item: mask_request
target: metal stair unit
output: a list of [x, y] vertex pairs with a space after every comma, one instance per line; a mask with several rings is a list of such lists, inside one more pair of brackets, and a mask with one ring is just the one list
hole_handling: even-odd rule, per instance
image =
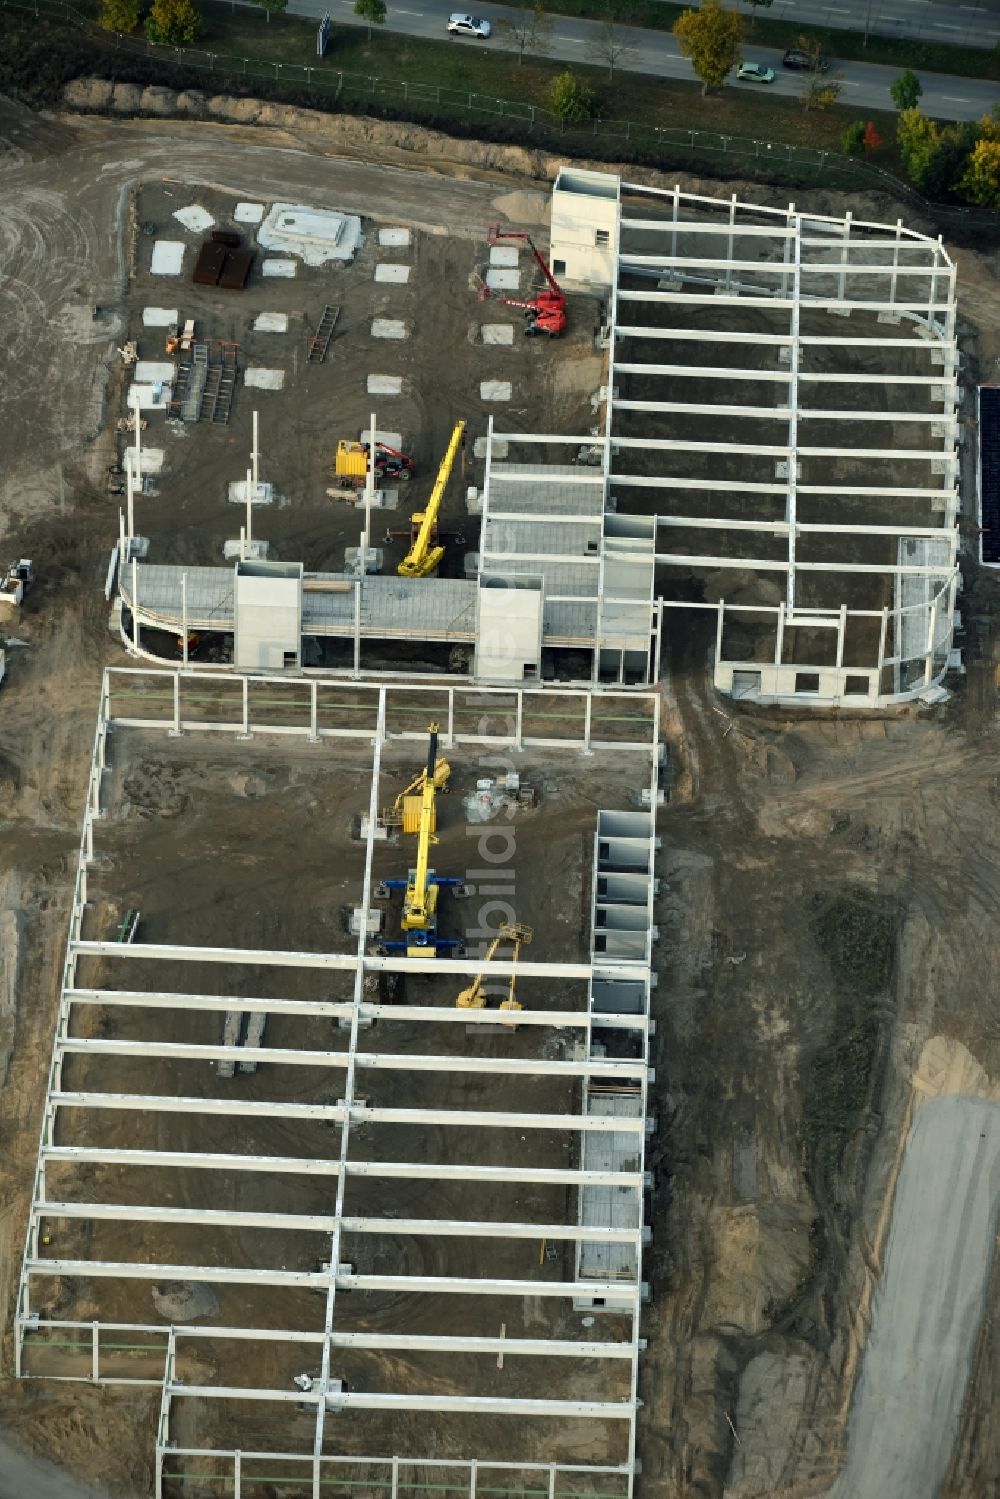
[[200, 418], [203, 396], [208, 370], [208, 346], [204, 343], [194, 343], [192, 350], [191, 362], [180, 365], [180, 370], [187, 372], [180, 391], [180, 417], [183, 422], [196, 422]]
[[326, 305], [315, 332], [309, 339], [307, 362], [311, 364], [318, 364], [324, 362], [339, 315], [339, 306]]
[[238, 369], [235, 344], [225, 344], [222, 348], [222, 363], [216, 404], [211, 420], [216, 424], [228, 424], [234, 396]]

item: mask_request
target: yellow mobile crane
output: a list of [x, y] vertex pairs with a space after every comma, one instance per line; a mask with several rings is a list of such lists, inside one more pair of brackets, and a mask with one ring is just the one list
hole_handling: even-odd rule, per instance
[[466, 422], [462, 420], [456, 423], [446, 452], [441, 462], [431, 495], [424, 510], [413, 513], [411, 517], [411, 545], [406, 557], [400, 562], [397, 569], [399, 576], [407, 578], [427, 577], [437, 569], [444, 555], [444, 547], [438, 544], [438, 518], [445, 490], [458, 452], [464, 438]]
[[[397, 796], [391, 808], [383, 810], [378, 819], [380, 824], [387, 828], [401, 828], [406, 833], [419, 833], [423, 790], [426, 779], [427, 770], [423, 768]], [[434, 780], [437, 793], [447, 793], [451, 772], [450, 764], [441, 756], [436, 757], [434, 769]], [[436, 830], [436, 814], [431, 827], [432, 835]]]
[[[516, 963], [521, 945], [531, 942], [534, 929], [519, 923], [502, 923], [489, 945], [483, 961], [488, 964], [494, 958], [500, 945], [509, 942], [513, 945], [512, 961]], [[472, 985], [459, 993], [455, 1003], [458, 1008], [483, 1008], [485, 1004], [484, 982], [486, 975], [485, 969], [476, 975]], [[507, 995], [500, 1005], [500, 1009], [510, 1011], [519, 1010], [523, 1007], [515, 998], [516, 975], [511, 973]]]
[[401, 924], [404, 940], [383, 942], [380, 950], [385, 953], [404, 953], [410, 957], [434, 956], [443, 951], [464, 950], [464, 940], [439, 938], [437, 932], [437, 909], [439, 892], [443, 887], [466, 893], [465, 883], [460, 878], [439, 876], [429, 866], [429, 851], [433, 842], [436, 819], [435, 803], [438, 790], [438, 766], [437, 747], [439, 726], [434, 723], [429, 726], [429, 745], [426, 766], [421, 775], [422, 780], [416, 866], [409, 870], [406, 879], [397, 878], [382, 881], [375, 892], [376, 898], [387, 898], [393, 890], [402, 890], [404, 894]]

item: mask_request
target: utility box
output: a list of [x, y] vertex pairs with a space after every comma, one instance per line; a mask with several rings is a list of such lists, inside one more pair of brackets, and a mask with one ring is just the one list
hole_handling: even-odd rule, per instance
[[257, 560], [237, 561], [235, 573], [235, 619], [234, 664], [239, 670], [298, 670], [301, 664], [301, 631], [303, 564]]

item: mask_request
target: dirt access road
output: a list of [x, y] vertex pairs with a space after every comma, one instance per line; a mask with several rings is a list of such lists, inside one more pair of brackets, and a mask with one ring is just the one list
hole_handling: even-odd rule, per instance
[[[657, 1044], [658, 1179], [645, 1371], [642, 1497], [826, 1495], [844, 1460], [851, 1392], [863, 1349], [857, 1322], [880, 1262], [880, 1220], [912, 1099], [911, 1077], [930, 1038], [963, 1044], [985, 1072], [1000, 1078], [1000, 1034], [994, 984], [1000, 892], [1000, 785], [994, 676], [996, 587], [969, 564], [962, 602], [969, 673], [947, 708], [877, 720], [742, 713], [731, 730], [706, 686], [711, 639], [701, 618], [675, 615], [665, 661], [664, 736], [673, 744], [675, 795], [663, 814]], [[149, 1398], [76, 1386], [18, 1386], [12, 1381], [9, 1321], [34, 1157], [100, 664], [116, 656], [101, 588], [117, 510], [95, 486], [113, 445], [100, 436], [102, 371], [114, 330], [93, 328], [90, 308], [120, 301], [124, 262], [116, 227], [131, 182], [144, 174], [179, 177], [363, 212], [390, 201], [394, 221], [481, 227], [530, 182], [489, 172], [469, 182], [304, 154], [290, 138], [194, 123], [40, 119], [1, 107], [0, 372], [6, 395], [0, 442], [0, 496], [8, 555], [33, 555], [40, 578], [19, 619], [0, 725], [0, 770], [7, 835], [0, 854], [5, 974], [17, 1003], [3, 1012], [7, 1069], [0, 1097], [5, 1146], [0, 1249], [6, 1328], [0, 1420], [12, 1438], [119, 1496], [150, 1493]], [[980, 1326], [944, 1499], [979, 1499], [1000, 1484], [1000, 1440], [989, 1418], [1000, 1397], [1000, 1357], [988, 1315]], [[961, 255], [965, 370], [972, 383], [1000, 356], [1000, 298], [994, 259]], [[801, 206], [896, 217], [899, 206], [801, 194]], [[995, 1315], [1000, 1291], [994, 1269], [985, 1305]], [[727, 195], [741, 184], [683, 184]], [[376, 155], [369, 125], [358, 149]]]

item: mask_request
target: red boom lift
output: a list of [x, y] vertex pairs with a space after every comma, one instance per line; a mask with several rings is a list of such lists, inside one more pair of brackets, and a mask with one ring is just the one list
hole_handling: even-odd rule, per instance
[[[566, 299], [552, 272], [527, 231], [506, 230], [497, 224], [489, 225], [486, 242], [491, 246], [502, 240], [520, 240], [526, 243], [545, 278], [548, 286], [528, 301], [503, 297], [495, 299], [505, 305], [522, 308], [529, 320], [525, 332], [525, 336], [540, 336], [557, 337], [563, 334], [567, 324]], [[480, 282], [480, 295], [484, 300], [492, 296], [489, 287]]]

